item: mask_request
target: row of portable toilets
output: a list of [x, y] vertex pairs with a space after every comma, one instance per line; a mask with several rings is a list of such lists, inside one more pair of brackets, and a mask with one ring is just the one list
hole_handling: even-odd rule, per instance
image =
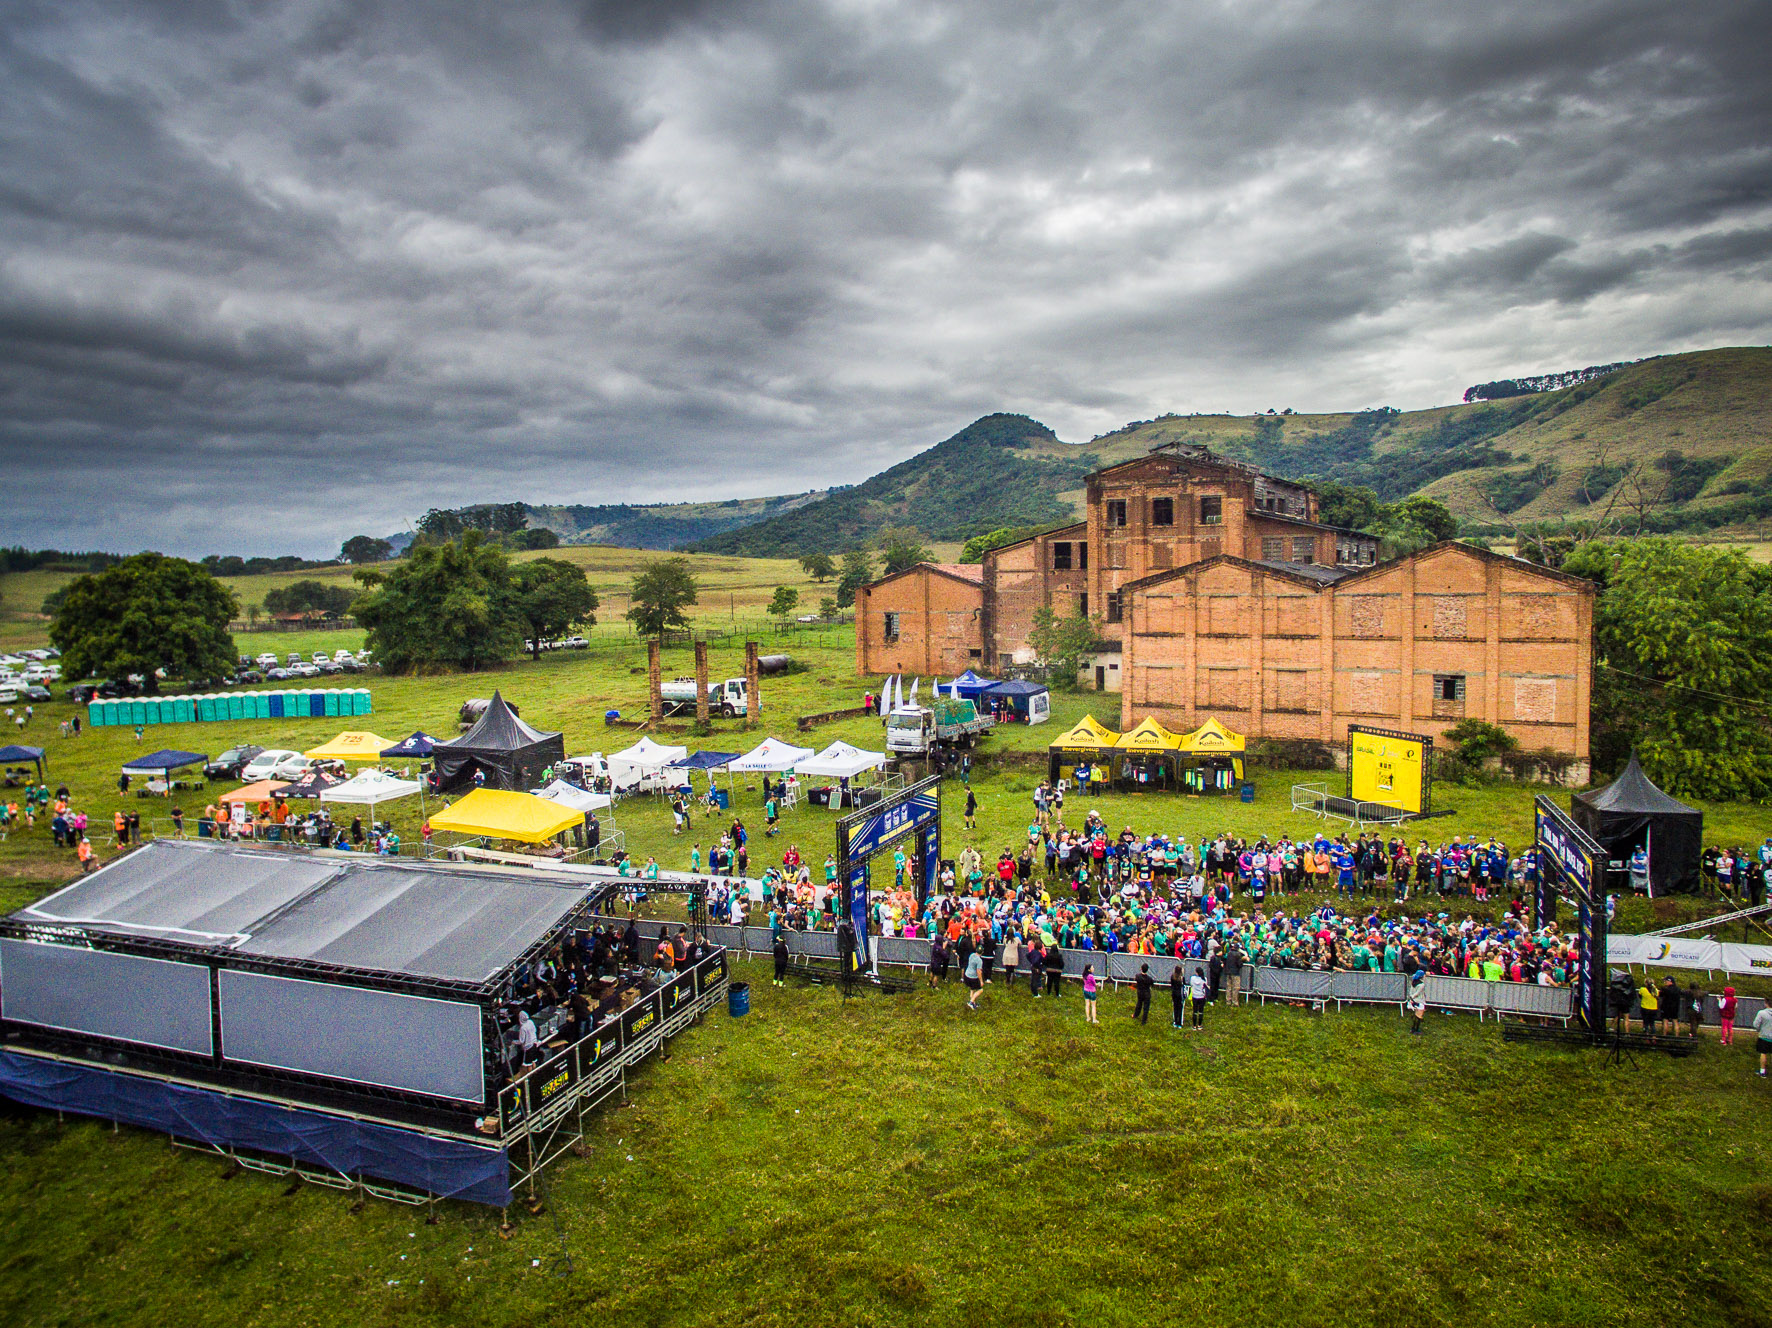
[[313, 689], [245, 692], [128, 699], [96, 699], [88, 704], [88, 723], [93, 726], [124, 726], [254, 719], [345, 717], [371, 714], [371, 695], [369, 689]]

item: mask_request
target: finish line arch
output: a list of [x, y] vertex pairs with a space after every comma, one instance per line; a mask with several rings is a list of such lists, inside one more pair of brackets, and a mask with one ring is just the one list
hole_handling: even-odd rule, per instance
[[[842, 958], [846, 970], [854, 966], [851, 953], [865, 966], [873, 961], [867, 926], [871, 858], [908, 840], [909, 883], [919, 904], [926, 901], [937, 882], [941, 860], [941, 823], [940, 776], [930, 776], [842, 818], [836, 825], [836, 854], [839, 878], [844, 884], [847, 920], [854, 940]], [[846, 940], [840, 937], [839, 950], [846, 949]]]

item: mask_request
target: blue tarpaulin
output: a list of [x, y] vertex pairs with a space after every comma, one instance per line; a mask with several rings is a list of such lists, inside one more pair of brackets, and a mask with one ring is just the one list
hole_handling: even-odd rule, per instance
[[672, 763], [667, 769], [707, 770], [722, 768], [737, 757], [739, 753], [700, 751]]
[[207, 754], [167, 749], [162, 749], [151, 754], [133, 759], [120, 767], [125, 773], [164, 773], [207, 762]]
[[241, 1147], [318, 1166], [349, 1176], [379, 1179], [438, 1196], [503, 1207], [510, 1201], [508, 1157], [503, 1149], [168, 1082], [154, 1078], [0, 1050], [0, 1093], [26, 1105], [87, 1115], [136, 1126], [219, 1147]]

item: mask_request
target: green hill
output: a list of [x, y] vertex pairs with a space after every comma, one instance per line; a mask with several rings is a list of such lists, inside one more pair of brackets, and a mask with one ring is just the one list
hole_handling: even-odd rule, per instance
[[[1089, 472], [1172, 441], [1196, 442], [1283, 476], [1365, 485], [1388, 501], [1423, 492], [1446, 502], [1469, 530], [1503, 533], [1517, 524], [1553, 523], [1610, 513], [1632, 530], [1763, 532], [1772, 526], [1772, 349], [1756, 346], [1664, 356], [1621, 367], [1560, 389], [1422, 410], [1244, 416], [1170, 415], [1132, 423], [1083, 444], [1064, 444], [1044, 425], [1021, 415], [993, 415], [857, 486], [689, 545], [700, 551], [757, 555], [840, 550], [867, 542], [886, 525], [911, 525], [933, 540], [959, 540], [1001, 527], [1049, 524], [1081, 514], [1082, 480]], [[1545, 381], [1570, 380], [1593, 371], [1546, 375]]]

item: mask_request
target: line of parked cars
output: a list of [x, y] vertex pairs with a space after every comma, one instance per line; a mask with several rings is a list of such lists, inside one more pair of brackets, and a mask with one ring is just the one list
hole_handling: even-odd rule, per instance
[[[256, 657], [240, 655], [237, 671], [217, 678], [194, 678], [186, 681], [191, 690], [205, 690], [235, 685], [363, 672], [374, 666], [370, 651], [353, 652], [342, 650], [337, 652], [314, 652], [310, 659], [291, 651], [284, 663], [275, 653], [267, 652]], [[136, 696], [143, 693], [146, 679], [141, 675], [133, 673], [124, 679], [77, 683], [66, 690], [67, 699], [78, 704], [85, 704], [96, 698], [111, 699]], [[166, 680], [166, 670], [156, 670], [157, 679]]]
[[[575, 635], [563, 638], [543, 640], [539, 643], [542, 652], [564, 649], [588, 649], [588, 640], [582, 636]], [[525, 641], [524, 647], [525, 651], [534, 651], [536, 646], [534, 638]]]
[[311, 770], [339, 764], [285, 749], [268, 749], [256, 744], [242, 744], [224, 751], [205, 765], [204, 772], [207, 779], [236, 779], [248, 784], [266, 780], [294, 781], [301, 778]]
[[18, 702], [40, 703], [53, 699], [48, 685], [59, 680], [63, 669], [57, 661], [60, 652], [52, 649], [34, 649], [13, 654], [0, 655], [0, 702], [8, 704]]

